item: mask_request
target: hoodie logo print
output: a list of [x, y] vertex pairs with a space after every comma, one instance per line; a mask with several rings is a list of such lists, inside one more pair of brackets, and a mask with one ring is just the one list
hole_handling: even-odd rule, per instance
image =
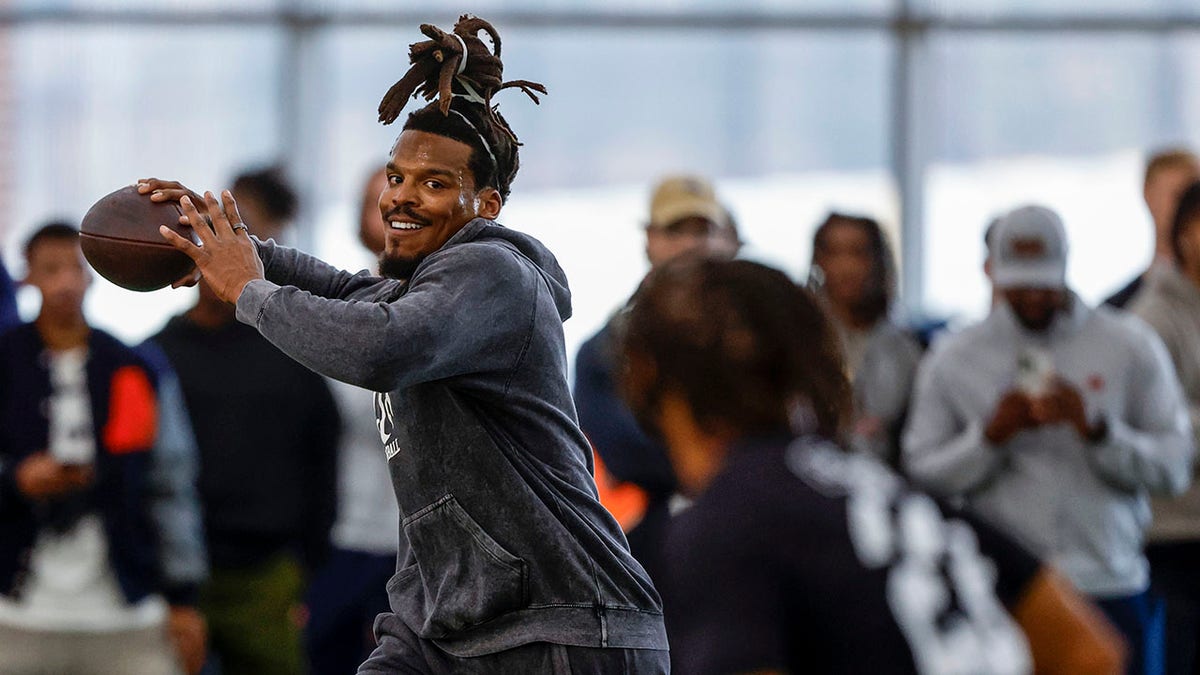
[[374, 404], [377, 426], [385, 451], [388, 461], [399, 452], [399, 441], [394, 436], [394, 412], [389, 393], [376, 393]]

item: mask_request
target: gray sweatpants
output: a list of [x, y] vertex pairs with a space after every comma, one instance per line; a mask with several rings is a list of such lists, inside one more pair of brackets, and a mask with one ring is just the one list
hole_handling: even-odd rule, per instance
[[664, 650], [653, 650], [577, 647], [546, 643], [533, 643], [487, 656], [464, 658], [449, 655], [429, 641], [419, 638], [395, 614], [381, 614], [376, 621], [375, 632], [379, 639], [378, 646], [358, 671], [359, 675], [465, 675], [503, 673], [531, 673], [553, 675], [669, 675], [669, 653]]
[[182, 672], [163, 626], [129, 631], [99, 632], [35, 631], [0, 625], [0, 674], [9, 675], [170, 675]]

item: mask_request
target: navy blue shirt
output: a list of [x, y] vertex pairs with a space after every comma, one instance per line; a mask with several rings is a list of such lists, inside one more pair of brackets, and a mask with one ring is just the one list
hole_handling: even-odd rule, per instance
[[873, 459], [845, 454], [830, 444], [779, 439], [735, 445], [724, 468], [694, 505], [672, 522], [664, 555], [663, 593], [674, 672], [695, 675], [746, 672], [767, 669], [821, 673], [925, 673], [951, 658], [984, 659], [1012, 666], [996, 672], [1027, 672], [1030, 661], [1024, 639], [1008, 612], [1039, 569], [1039, 562], [1006, 538], [975, 519], [942, 508], [928, 496], [909, 490], [898, 476]]
[[20, 323], [15, 296], [15, 285], [4, 264], [0, 260], [0, 332]]
[[653, 499], [667, 499], [676, 490], [676, 479], [663, 445], [645, 434], [618, 392], [615, 323], [614, 318], [580, 347], [576, 361], [576, 379], [573, 393], [581, 428], [612, 475], [622, 481], [632, 482], [648, 492]]

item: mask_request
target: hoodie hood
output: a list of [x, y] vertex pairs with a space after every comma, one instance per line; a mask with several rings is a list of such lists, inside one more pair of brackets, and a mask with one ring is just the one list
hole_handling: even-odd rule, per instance
[[537, 239], [527, 234], [507, 228], [493, 221], [482, 218], [475, 218], [464, 226], [443, 245], [442, 250], [455, 245], [476, 241], [499, 240], [507, 243], [518, 253], [530, 261], [539, 271], [550, 289], [562, 321], [569, 319], [572, 314], [571, 295], [566, 275], [550, 250]]

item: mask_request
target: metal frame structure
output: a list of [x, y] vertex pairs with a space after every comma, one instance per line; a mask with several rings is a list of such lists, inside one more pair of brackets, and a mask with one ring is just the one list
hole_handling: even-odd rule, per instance
[[[930, 12], [917, 7], [915, 0], [895, 0], [894, 8], [876, 13], [805, 10], [797, 0], [797, 10], [641, 11], [489, 10], [489, 20], [513, 29], [633, 29], [735, 32], [748, 31], [802, 32], [876, 32], [890, 36], [895, 44], [894, 66], [887, 85], [893, 113], [889, 124], [889, 164], [896, 181], [900, 205], [902, 295], [912, 310], [918, 310], [923, 293], [924, 248], [922, 182], [928, 163], [927, 130], [923, 129], [918, 94], [926, 88], [921, 78], [929, 71], [920, 63], [924, 44], [931, 34], [978, 33], [1001, 34], [1167, 34], [1200, 32], [1200, 13], [1168, 15], [1069, 13], [1028, 15], [998, 14], [983, 16]], [[226, 9], [206, 11], [160, 8], [140, 10], [0, 7], [0, 29], [36, 24], [150, 26], [241, 26], [278, 27], [285, 33], [281, 99], [288, 103], [282, 107], [279, 122], [282, 142], [298, 149], [298, 164], [311, 152], [304, 142], [306, 88], [303, 78], [314, 34], [329, 28], [397, 26], [405, 29], [446, 11], [405, 8], [385, 11], [323, 9], [298, 0], [295, 5], [266, 9]], [[293, 173], [303, 186], [317, 180], [301, 165]], [[312, 232], [301, 233], [301, 245], [312, 244]]]

